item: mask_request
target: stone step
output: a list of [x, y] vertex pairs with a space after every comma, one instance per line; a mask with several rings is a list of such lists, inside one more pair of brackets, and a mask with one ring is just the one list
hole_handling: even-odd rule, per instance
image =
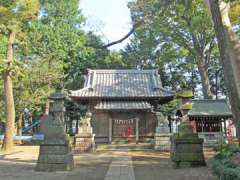
[[124, 143], [126, 144], [111, 144], [97, 145], [96, 151], [97, 150], [98, 151], [107, 150], [111, 151], [124, 150], [137, 150], [135, 151], [142, 150], [152, 150], [153, 148], [153, 144], [149, 143], [138, 143], [140, 144], [132, 143], [128, 143], [130, 144]]

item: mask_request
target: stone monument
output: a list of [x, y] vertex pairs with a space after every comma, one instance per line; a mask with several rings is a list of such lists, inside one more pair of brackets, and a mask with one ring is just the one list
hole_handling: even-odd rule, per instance
[[169, 151], [170, 149], [171, 144], [170, 141], [170, 134], [169, 123], [167, 119], [165, 118], [161, 112], [156, 112], [157, 120], [157, 126], [155, 131], [154, 140], [154, 149], [156, 150], [165, 151]]
[[188, 116], [188, 112], [192, 107], [191, 99], [193, 95], [191, 91], [186, 91], [184, 92], [179, 94], [178, 96], [182, 101], [182, 105], [180, 109], [182, 116], [180, 125], [178, 127], [178, 133], [175, 133], [171, 138], [171, 158], [173, 162], [174, 167], [189, 167], [204, 166], [206, 165], [203, 153], [203, 139], [199, 138], [197, 133], [194, 133]]
[[55, 93], [50, 96], [49, 99], [54, 101], [50, 105], [50, 112], [48, 116], [41, 122], [41, 130], [44, 135], [44, 141], [40, 146], [40, 150], [38, 159], [37, 164], [35, 168], [36, 171], [68, 171], [73, 169], [74, 165], [73, 155], [69, 137], [65, 132], [64, 119], [64, 115], [65, 111], [64, 102], [65, 96], [61, 93], [61, 89], [62, 88], [58, 87]]
[[85, 117], [81, 118], [80, 123], [78, 129], [78, 134], [75, 135], [74, 140], [74, 148], [75, 152], [85, 152], [94, 151], [95, 149], [95, 144], [94, 135], [92, 131], [91, 123], [91, 119], [92, 115], [90, 112], [87, 112]]

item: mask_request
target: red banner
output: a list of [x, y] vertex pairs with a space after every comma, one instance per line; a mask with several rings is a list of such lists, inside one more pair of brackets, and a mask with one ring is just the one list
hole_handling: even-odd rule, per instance
[[228, 120], [227, 133], [228, 131], [228, 144], [232, 144], [232, 121], [230, 120]]
[[196, 121], [194, 120], [192, 120], [191, 123], [192, 128], [194, 133], [197, 133], [196, 126]]

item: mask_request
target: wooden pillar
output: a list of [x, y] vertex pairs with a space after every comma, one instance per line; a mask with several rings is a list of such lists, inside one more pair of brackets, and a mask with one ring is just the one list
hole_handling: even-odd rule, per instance
[[139, 119], [140, 118], [136, 117], [136, 144], [138, 144], [139, 140]]
[[226, 123], [227, 119], [225, 117], [224, 122], [224, 135], [227, 136], [227, 127]]
[[109, 142], [111, 145], [112, 141], [112, 120], [113, 119], [109, 118]]

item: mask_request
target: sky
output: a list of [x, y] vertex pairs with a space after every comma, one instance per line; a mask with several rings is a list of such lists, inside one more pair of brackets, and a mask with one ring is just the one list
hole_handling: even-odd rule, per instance
[[[131, 28], [131, 25], [130, 12], [127, 6], [127, 4], [129, 0], [80, 0], [80, 10], [81, 8], [83, 14], [87, 19], [85, 27], [84, 27], [86, 31], [91, 30], [95, 32], [97, 34], [101, 36], [105, 43], [110, 42], [117, 40], [121, 38], [128, 33]], [[120, 49], [124, 47], [128, 41], [129, 40], [125, 40], [123, 43], [113, 46], [109, 49], [116, 49], [116, 50]]]

